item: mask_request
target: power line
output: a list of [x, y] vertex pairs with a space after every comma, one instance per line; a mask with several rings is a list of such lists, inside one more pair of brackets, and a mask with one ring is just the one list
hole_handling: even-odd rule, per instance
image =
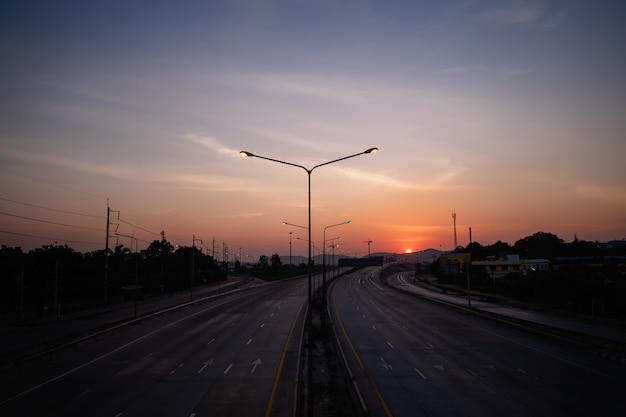
[[65, 242], [77, 243], [95, 245], [100, 245], [100, 243], [81, 241], [66, 239], [53, 238], [49, 237], [39, 236], [22, 233], [13, 232], [4, 230], [0, 230], [0, 233], [2, 233], [21, 236], [34, 238], [47, 240], [51, 240]]
[[104, 216], [100, 216], [82, 213], [69, 211], [58, 209], [27, 203], [14, 200], [1, 197], [0, 196], [0, 200], [32, 207], [58, 212], [69, 214], [82, 216], [102, 219], [107, 218]]
[[159, 233], [148, 230], [139, 226], [133, 224], [120, 218], [118, 213], [118, 217], [117, 220], [119, 220], [121, 222], [136, 228], [146, 232], [149, 233], [156, 235], [159, 235]]
[[101, 229], [82, 226], [73, 225], [62, 223], [55, 222], [44, 220], [32, 218], [30, 217], [17, 215], [4, 212], [0, 211], [0, 214], [4, 215], [23, 219], [33, 221], [50, 224], [82, 229], [99, 231], [103, 232], [106, 230]]

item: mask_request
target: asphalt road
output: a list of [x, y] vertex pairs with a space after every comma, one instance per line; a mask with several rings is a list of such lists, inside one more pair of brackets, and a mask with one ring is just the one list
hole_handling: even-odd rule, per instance
[[155, 317], [106, 335], [25, 363], [20, 367], [4, 367], [0, 384], [0, 415], [4, 417], [15, 416], [169, 416], [263, 416], [292, 414], [295, 404], [300, 340], [307, 297], [307, 279], [298, 279], [263, 285], [208, 302], [198, 304]]
[[331, 287], [329, 304], [336, 331], [370, 416], [541, 416], [623, 416], [623, 395], [626, 390], [626, 366], [594, 356], [582, 346], [538, 336], [389, 288], [378, 279], [379, 268], [367, 268], [342, 278]]

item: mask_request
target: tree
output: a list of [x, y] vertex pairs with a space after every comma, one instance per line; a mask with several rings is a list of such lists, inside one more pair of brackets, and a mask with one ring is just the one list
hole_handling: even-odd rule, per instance
[[171, 254], [174, 250], [174, 246], [163, 237], [160, 241], [155, 239], [148, 247], [146, 251], [149, 258], [159, 258], [165, 255]]
[[258, 267], [261, 268], [267, 268], [269, 264], [269, 261], [267, 256], [265, 255], [261, 255], [259, 258]]
[[280, 257], [278, 254], [273, 254], [271, 257], [270, 261], [272, 269], [273, 269], [277, 270], [281, 268], [282, 264]]
[[554, 234], [543, 232], [539, 232], [519, 240], [515, 243], [514, 248], [521, 257], [526, 258], [551, 258], [563, 253], [564, 247], [564, 241]]

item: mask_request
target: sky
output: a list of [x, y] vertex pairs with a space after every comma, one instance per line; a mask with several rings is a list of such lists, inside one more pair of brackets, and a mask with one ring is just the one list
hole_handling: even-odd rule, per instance
[[[264, 255], [305, 255], [308, 250], [308, 178], [311, 182], [311, 236], [314, 254], [335, 243], [335, 254], [363, 256], [367, 253], [454, 249], [454, 212], [458, 245], [466, 246], [472, 240], [486, 246], [499, 241], [511, 243], [540, 231], [555, 234], [567, 242], [577, 239], [602, 242], [626, 238], [626, 24], [626, 3], [614, 1], [560, 0], [358, 1], [354, 0], [62, 1], [3, 1], [0, 25], [0, 244], [29, 250], [51, 244], [67, 245], [82, 253], [104, 249], [108, 208], [110, 212], [110, 244], [143, 249], [163, 232], [174, 245], [200, 247], [248, 260]], [[308, 176], [306, 169], [373, 148], [380, 151], [317, 167]], [[241, 150], [301, 167], [239, 155]]]

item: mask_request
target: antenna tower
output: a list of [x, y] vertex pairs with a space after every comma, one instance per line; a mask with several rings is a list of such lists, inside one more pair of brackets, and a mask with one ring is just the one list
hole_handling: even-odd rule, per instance
[[457, 246], [457, 239], [456, 222], [456, 212], [453, 212], [452, 214], [454, 229], [454, 250], [456, 250]]

